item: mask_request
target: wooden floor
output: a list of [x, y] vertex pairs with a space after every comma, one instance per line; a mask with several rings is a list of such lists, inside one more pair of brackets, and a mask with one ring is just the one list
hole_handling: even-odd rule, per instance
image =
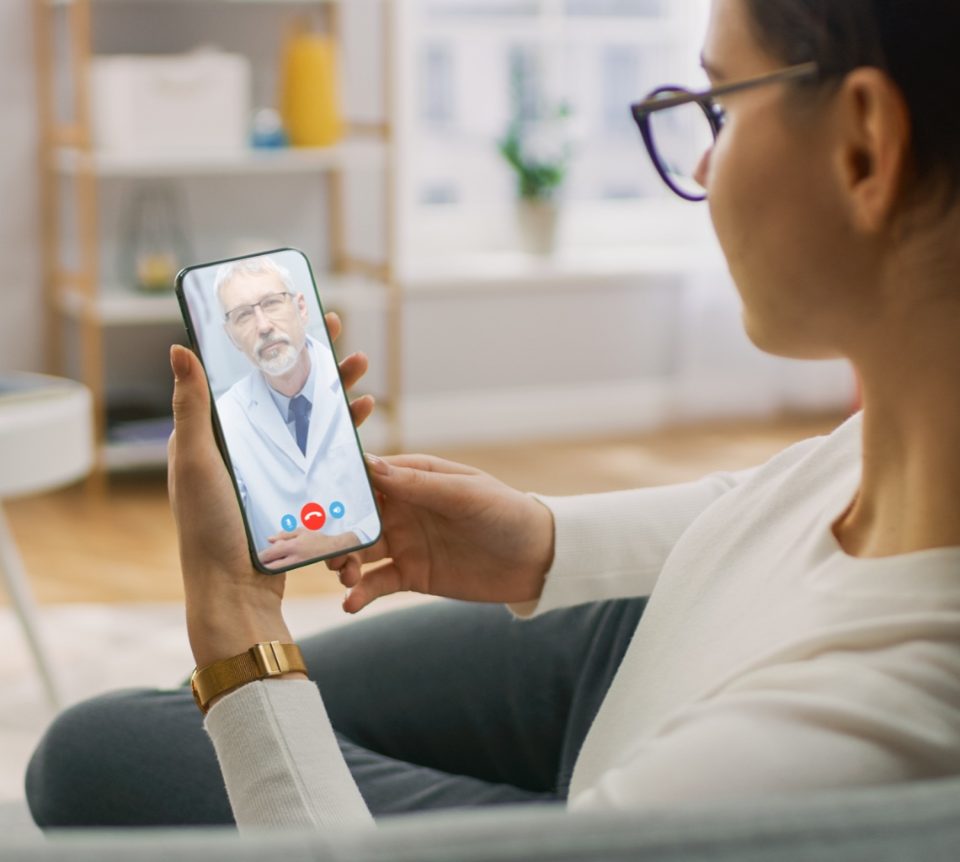
[[[176, 601], [182, 599], [175, 535], [167, 501], [165, 480], [160, 474], [112, 479], [108, 493], [100, 499], [77, 487], [41, 497], [10, 502], [5, 507], [39, 602], [137, 602]], [[572, 443], [550, 443], [440, 451], [433, 453], [478, 467], [519, 488], [549, 494], [588, 493], [677, 482], [697, 478], [715, 469], [737, 469], [758, 464], [795, 441], [833, 429], [844, 417], [834, 416], [786, 417], [773, 423], [739, 423], [679, 428], [629, 440], [607, 440]], [[342, 591], [338, 582], [323, 566], [298, 571], [288, 579], [289, 596], [303, 596]]]

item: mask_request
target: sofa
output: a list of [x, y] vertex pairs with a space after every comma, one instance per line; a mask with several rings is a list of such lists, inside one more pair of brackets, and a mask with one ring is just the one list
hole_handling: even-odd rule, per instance
[[616, 814], [570, 815], [558, 806], [533, 806], [409, 815], [381, 820], [377, 829], [351, 833], [284, 831], [240, 836], [232, 830], [210, 829], [79, 831], [42, 835], [6, 828], [0, 840], [0, 858], [5, 862], [106, 862], [136, 860], [140, 862], [249, 862], [278, 859], [287, 862], [451, 862], [631, 862], [646, 860], [733, 862], [899, 862], [921, 860], [956, 862], [960, 857], [960, 777], [884, 788], [849, 790], [671, 810]]

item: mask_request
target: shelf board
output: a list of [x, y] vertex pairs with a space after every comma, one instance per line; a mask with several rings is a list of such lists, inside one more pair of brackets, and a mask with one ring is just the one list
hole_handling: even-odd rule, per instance
[[[344, 2], [344, 0], [161, 0], [171, 5], [177, 3], [199, 5], [203, 3], [212, 4], [218, 3], [241, 6], [307, 6], [322, 4], [334, 4]], [[117, 5], [122, 4], [133, 5], [138, 3], [157, 2], [157, 0], [93, 0], [93, 2], [105, 5], [112, 4]], [[73, 6], [78, 0], [47, 0], [48, 5], [55, 8]]]
[[[92, 301], [75, 289], [64, 290], [61, 295], [60, 308], [61, 312], [71, 318], [79, 319], [90, 317], [103, 326], [176, 324], [183, 322], [176, 296], [170, 293], [152, 295], [133, 291], [116, 285], [106, 285]], [[353, 303], [370, 303], [385, 294], [385, 286], [357, 276], [322, 276], [318, 276], [320, 294], [325, 306], [349, 306]]]
[[79, 319], [90, 316], [103, 325], [157, 324], [179, 322], [181, 317], [177, 300], [173, 294], [152, 295], [140, 294], [117, 287], [108, 287], [98, 296], [91, 300], [78, 291], [69, 289], [61, 295], [60, 310], [68, 316]]
[[577, 43], [617, 42], [627, 40], [632, 44], [661, 44], [689, 40], [689, 29], [683, 22], [650, 16], [608, 15], [599, 16], [567, 15], [558, 26], [553, 18], [549, 24], [536, 13], [526, 16], [471, 14], [452, 14], [423, 19], [420, 24], [421, 40], [439, 38], [457, 40], [473, 40], [487, 38], [525, 39], [537, 43], [553, 44], [561, 40]]
[[167, 441], [128, 442], [108, 441], [101, 446], [100, 453], [101, 462], [106, 469], [112, 471], [165, 468], [167, 463]]
[[101, 178], [124, 178], [237, 175], [303, 174], [351, 168], [369, 168], [383, 166], [389, 145], [381, 138], [350, 138], [334, 146], [318, 148], [251, 149], [234, 151], [190, 152], [145, 152], [127, 153], [102, 150], [86, 151], [75, 148], [62, 147], [54, 151], [52, 168], [60, 174], [70, 176], [89, 169]]
[[[103, 467], [109, 471], [114, 472], [154, 469], [165, 469], [167, 464], [167, 439], [157, 440], [127, 441], [108, 440], [100, 446], [100, 459]], [[381, 409], [372, 415], [359, 431], [364, 449], [377, 452], [386, 451], [389, 445], [390, 435], [389, 420], [385, 414], [385, 410]]]

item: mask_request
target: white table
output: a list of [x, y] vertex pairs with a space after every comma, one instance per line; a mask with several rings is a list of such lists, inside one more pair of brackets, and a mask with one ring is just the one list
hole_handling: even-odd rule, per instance
[[90, 473], [94, 457], [92, 396], [87, 388], [72, 381], [42, 375], [16, 373], [0, 375], [0, 575], [11, 598], [48, 696], [54, 706], [58, 705], [58, 693], [53, 669], [40, 638], [36, 607], [23, 564], [2, 507], [2, 501], [19, 496], [44, 492], [75, 482]]

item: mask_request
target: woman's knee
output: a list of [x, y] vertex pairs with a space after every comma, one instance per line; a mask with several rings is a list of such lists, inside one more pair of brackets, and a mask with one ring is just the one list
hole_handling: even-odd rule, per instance
[[160, 691], [138, 689], [110, 693], [68, 708], [51, 724], [34, 753], [26, 773], [26, 797], [34, 819], [40, 827], [168, 825], [233, 822], [211, 744], [202, 729], [202, 721], [188, 690]]
[[103, 819], [102, 807], [106, 801], [100, 793], [90, 791], [114, 783], [106, 776], [114, 770], [114, 759], [127, 757], [114, 745], [116, 726], [123, 722], [127, 703], [145, 693], [138, 691], [112, 693], [77, 704], [60, 713], [47, 730], [33, 754], [26, 773], [26, 794], [32, 815], [40, 827], [98, 825]]

